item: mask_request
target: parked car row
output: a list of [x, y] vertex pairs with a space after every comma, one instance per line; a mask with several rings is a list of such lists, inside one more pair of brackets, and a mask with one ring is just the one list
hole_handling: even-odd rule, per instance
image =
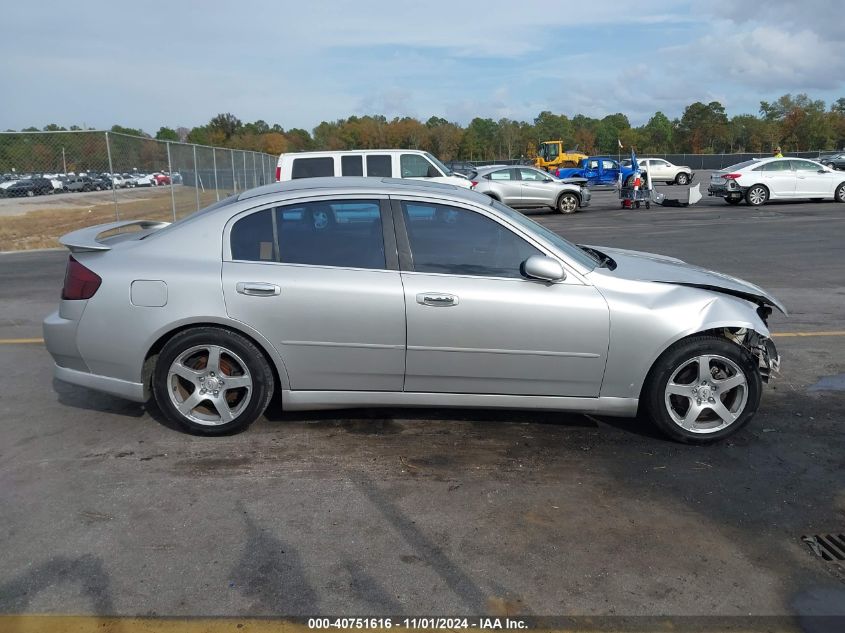
[[182, 183], [181, 175], [177, 173], [155, 172], [151, 174], [137, 173], [106, 173], [89, 172], [77, 174], [3, 174], [0, 178], [0, 197], [28, 197], [66, 192], [86, 192], [139, 187], [151, 187]]

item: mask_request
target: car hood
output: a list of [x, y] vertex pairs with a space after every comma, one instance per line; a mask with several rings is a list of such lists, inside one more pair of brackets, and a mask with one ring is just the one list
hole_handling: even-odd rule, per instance
[[751, 283], [735, 277], [689, 264], [679, 259], [651, 253], [597, 246], [589, 246], [612, 258], [616, 263], [616, 267], [611, 273], [614, 277], [635, 280], [674, 284], [695, 287], [737, 296], [762, 305], [771, 305], [787, 315], [787, 310], [782, 303], [766, 291]]

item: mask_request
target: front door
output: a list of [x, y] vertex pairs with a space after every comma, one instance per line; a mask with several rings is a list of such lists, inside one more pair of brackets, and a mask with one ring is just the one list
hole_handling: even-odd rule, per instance
[[520, 273], [520, 264], [530, 256], [546, 254], [497, 220], [475, 210], [426, 201], [403, 200], [395, 204], [399, 244], [407, 240], [407, 261], [403, 263], [402, 281], [404, 286], [407, 324], [407, 346], [405, 391], [495, 394], [598, 397], [605, 365], [609, 332], [608, 306], [596, 289], [577, 280], [573, 275], [559, 284], [526, 279]]
[[792, 159], [791, 163], [796, 175], [796, 189], [795, 193], [796, 197], [819, 197], [830, 196], [832, 187], [829, 173], [825, 172], [820, 173], [820, 166], [810, 161]]
[[385, 249], [383, 226], [387, 226], [390, 244], [393, 239], [392, 219], [379, 200], [338, 199], [294, 203], [241, 216], [229, 230], [230, 256], [224, 258], [222, 274], [223, 290], [228, 314], [265, 335], [281, 354], [293, 390], [356, 390], [401, 391], [403, 382], [405, 354], [405, 308], [401, 279], [395, 263], [395, 249]]

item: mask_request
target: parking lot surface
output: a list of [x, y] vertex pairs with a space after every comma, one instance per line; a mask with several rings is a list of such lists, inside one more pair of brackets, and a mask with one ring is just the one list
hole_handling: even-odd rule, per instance
[[774, 315], [770, 324], [783, 360], [782, 375], [764, 390], [762, 407], [752, 424], [725, 443], [693, 448], [664, 441], [644, 421], [525, 411], [442, 410], [371, 410], [285, 414], [272, 412], [242, 435], [217, 438], [193, 437], [170, 427], [156, 410], [52, 381], [52, 362], [39, 339], [40, 321], [57, 303], [67, 254], [59, 251], [0, 255], [0, 420], [0, 612], [196, 616], [356, 614], [667, 615], [771, 616], [845, 613], [845, 570], [814, 555], [801, 536], [845, 533], [845, 328], [843, 260], [845, 204], [779, 202], [756, 208], [709, 199], [690, 209], [621, 210], [612, 192], [598, 192], [590, 208], [571, 217], [533, 211], [530, 215], [575, 242], [657, 252], [748, 279], [771, 291], [788, 306], [791, 316]]

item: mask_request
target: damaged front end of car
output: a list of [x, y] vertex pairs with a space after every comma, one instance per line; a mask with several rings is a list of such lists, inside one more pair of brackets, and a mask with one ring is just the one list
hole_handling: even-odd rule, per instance
[[758, 360], [758, 370], [763, 381], [767, 383], [780, 371], [781, 360], [775, 344], [770, 338], [750, 329], [744, 328], [725, 328], [722, 333], [724, 337], [749, 351]]

